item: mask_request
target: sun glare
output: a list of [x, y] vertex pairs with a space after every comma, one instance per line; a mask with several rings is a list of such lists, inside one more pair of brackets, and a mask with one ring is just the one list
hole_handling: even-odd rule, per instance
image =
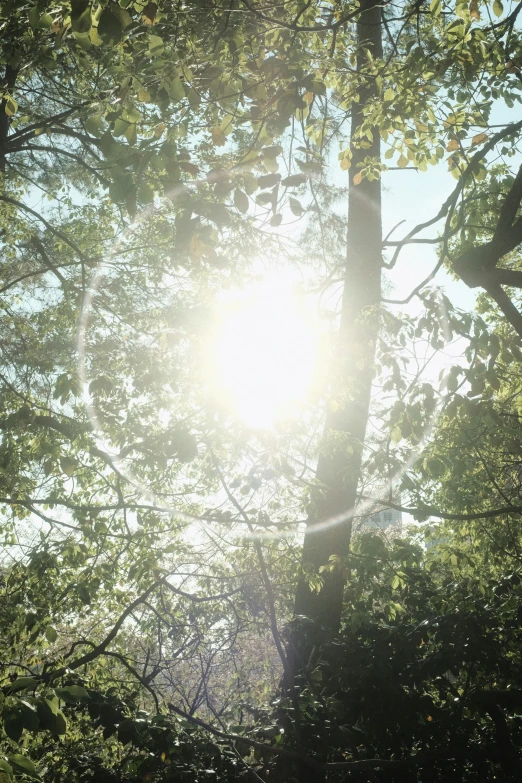
[[319, 328], [313, 310], [303, 295], [299, 295], [293, 286], [276, 279], [255, 284], [244, 290], [230, 293], [221, 302], [220, 327], [216, 342], [214, 359], [220, 396], [225, 398], [236, 414], [250, 427], [264, 429], [299, 416], [311, 387], [317, 359]]

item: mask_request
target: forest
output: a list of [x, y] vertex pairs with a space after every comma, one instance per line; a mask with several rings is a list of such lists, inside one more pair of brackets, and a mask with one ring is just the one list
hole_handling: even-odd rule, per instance
[[0, 0], [0, 783], [251, 783], [518, 783], [522, 778], [522, 61], [522, 1], [486, 0]]

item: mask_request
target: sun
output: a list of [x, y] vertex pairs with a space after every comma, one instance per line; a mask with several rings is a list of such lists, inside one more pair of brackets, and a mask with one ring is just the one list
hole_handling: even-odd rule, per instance
[[258, 429], [269, 429], [280, 423], [296, 418], [302, 411], [312, 386], [318, 357], [319, 325], [311, 303], [292, 283], [274, 277], [251, 285], [240, 291], [227, 292], [220, 302], [218, 309], [218, 329], [212, 342], [214, 385], [219, 397], [247, 426]]

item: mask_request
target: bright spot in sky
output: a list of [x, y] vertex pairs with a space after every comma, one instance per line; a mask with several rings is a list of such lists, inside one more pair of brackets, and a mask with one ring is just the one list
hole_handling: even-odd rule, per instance
[[261, 283], [257, 283], [241, 291], [229, 292], [221, 303], [221, 326], [215, 345], [215, 362], [218, 383], [236, 414], [250, 427], [262, 429], [273, 427], [276, 423], [295, 418], [299, 415], [310, 391], [317, 362], [319, 329], [315, 312], [303, 295], [297, 293], [293, 286], [275, 277]]

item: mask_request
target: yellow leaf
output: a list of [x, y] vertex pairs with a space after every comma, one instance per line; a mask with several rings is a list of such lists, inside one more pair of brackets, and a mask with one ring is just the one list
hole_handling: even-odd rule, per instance
[[487, 134], [483, 132], [474, 136], [472, 139], [472, 145], [476, 145], [481, 144], [489, 139]]
[[351, 160], [348, 158], [343, 158], [340, 163], [341, 170], [345, 171], [349, 169], [351, 165]]
[[398, 167], [401, 168], [405, 168], [408, 164], [408, 159], [402, 154], [401, 154], [397, 162]]
[[363, 177], [361, 172], [358, 172], [353, 178], [353, 184], [355, 185], [359, 185], [362, 181]]
[[18, 105], [16, 100], [10, 96], [6, 96], [4, 100], [5, 113], [9, 116], [13, 116], [16, 112], [18, 108]]
[[450, 152], [455, 151], [459, 149], [459, 145], [458, 140], [454, 139], [451, 139], [448, 144], [446, 148], [447, 151]]
[[314, 95], [312, 92], [308, 91], [309, 92], [304, 93], [303, 97], [306, 102], [310, 104], [313, 101]]
[[427, 716], [427, 721], [432, 722], [433, 720], [432, 716], [430, 715]]
[[222, 146], [226, 143], [226, 139], [225, 135], [220, 127], [216, 126], [211, 130], [212, 141], [215, 146]]
[[154, 135], [156, 138], [160, 138], [164, 132], [167, 126], [163, 123], [161, 123], [156, 126], [154, 131]]

